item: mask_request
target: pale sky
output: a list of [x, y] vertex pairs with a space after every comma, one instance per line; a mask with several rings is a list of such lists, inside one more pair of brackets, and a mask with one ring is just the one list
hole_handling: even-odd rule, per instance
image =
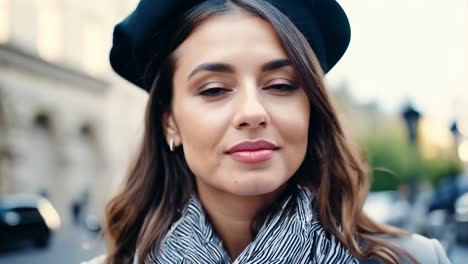
[[333, 84], [344, 79], [349, 82], [352, 94], [358, 101], [365, 102], [375, 100], [386, 110], [392, 112], [399, 111], [408, 98], [427, 116], [447, 124], [457, 113], [462, 122], [468, 123], [468, 0], [341, 0], [340, 3], [347, 13], [351, 24], [352, 32], [351, 43], [345, 56], [328, 75], [329, 83]]

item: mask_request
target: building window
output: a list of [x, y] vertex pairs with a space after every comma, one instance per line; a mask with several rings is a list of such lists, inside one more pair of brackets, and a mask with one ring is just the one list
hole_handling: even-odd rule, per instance
[[38, 129], [45, 131], [49, 131], [51, 127], [50, 120], [49, 116], [48, 115], [44, 113], [39, 113], [41, 114], [37, 114], [34, 120], [34, 126]]
[[0, 0], [0, 43], [6, 43], [8, 40], [10, 33], [10, 11], [9, 0]]
[[38, 2], [38, 9], [37, 38], [38, 36], [37, 45], [38, 53], [43, 58], [49, 61], [57, 61], [62, 58], [64, 50], [64, 45], [63, 26], [64, 24], [62, 11], [59, 0], [42, 0]]
[[80, 130], [80, 135], [84, 138], [91, 139], [93, 136], [93, 129], [91, 124], [89, 123], [85, 123], [81, 125]]

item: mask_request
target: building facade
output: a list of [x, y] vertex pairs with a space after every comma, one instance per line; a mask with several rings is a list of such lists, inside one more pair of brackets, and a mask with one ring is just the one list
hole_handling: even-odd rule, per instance
[[74, 1], [70, 0], [0, 0], [0, 195], [19, 193], [37, 193], [47, 196], [58, 209], [63, 221], [69, 223], [72, 205], [78, 202], [87, 213], [102, 217], [105, 203], [119, 185], [126, 172], [140, 138], [146, 95], [113, 73], [108, 62], [108, 53], [111, 47], [113, 26], [135, 7], [137, 0]]

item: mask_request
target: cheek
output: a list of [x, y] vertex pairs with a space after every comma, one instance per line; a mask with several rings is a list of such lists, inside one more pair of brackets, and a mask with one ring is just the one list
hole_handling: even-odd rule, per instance
[[204, 171], [209, 171], [216, 167], [219, 162], [218, 157], [222, 153], [223, 149], [221, 149], [220, 143], [229, 124], [226, 113], [219, 111], [214, 112], [204, 108], [199, 105], [191, 107], [191, 103], [186, 103], [184, 108], [179, 107], [176, 113], [176, 116], [183, 146], [185, 157], [190, 168], [196, 175], [205, 175]]
[[282, 106], [279, 112], [275, 116], [274, 122], [284, 142], [283, 142], [285, 154], [285, 158], [290, 166], [296, 166], [298, 162], [302, 163], [307, 148], [310, 112], [310, 106], [308, 99], [305, 94], [301, 98], [293, 103]]

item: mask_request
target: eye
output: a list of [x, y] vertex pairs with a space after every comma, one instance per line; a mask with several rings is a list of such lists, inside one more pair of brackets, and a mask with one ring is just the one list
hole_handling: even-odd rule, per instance
[[297, 89], [297, 87], [292, 85], [286, 84], [273, 84], [275, 85], [271, 85], [263, 89], [266, 90], [272, 90], [280, 92], [289, 92], [293, 91]]
[[198, 94], [202, 96], [212, 97], [221, 95], [226, 93], [230, 91], [230, 90], [223, 88], [217, 87], [213, 87], [215, 88], [210, 88], [202, 91]]

